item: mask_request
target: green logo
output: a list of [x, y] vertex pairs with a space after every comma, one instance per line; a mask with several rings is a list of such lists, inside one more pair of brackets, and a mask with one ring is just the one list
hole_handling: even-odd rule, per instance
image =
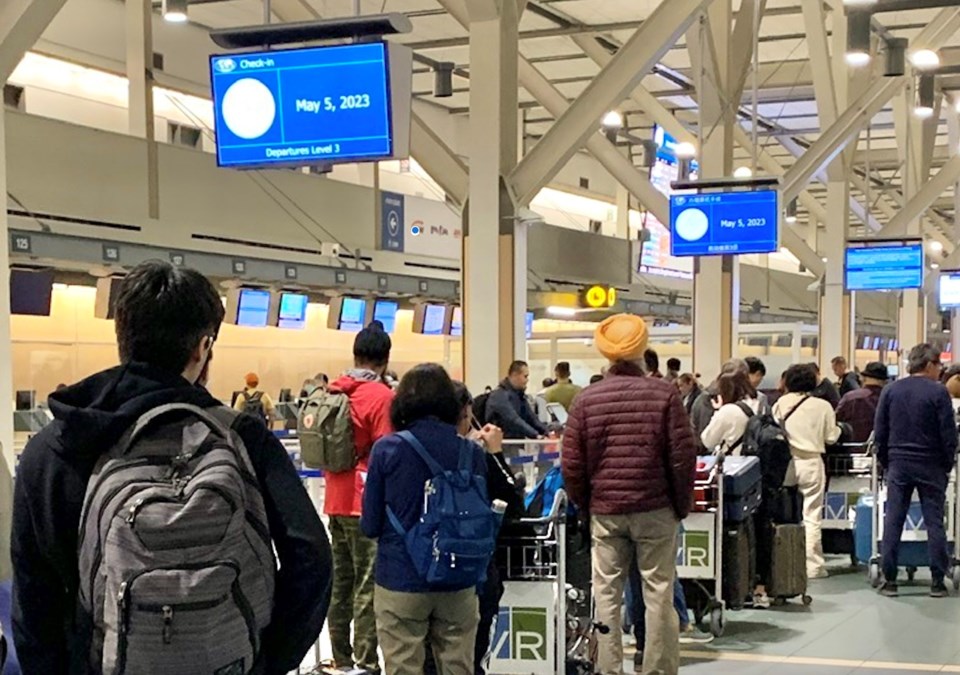
[[688, 530], [683, 532], [681, 543], [678, 553], [677, 562], [677, 566], [688, 567], [700, 567], [705, 568], [710, 566], [710, 533], [705, 531], [690, 531]]
[[548, 657], [547, 650], [547, 608], [512, 607], [500, 609], [495, 630], [493, 653], [500, 659], [528, 661], [546, 661]]

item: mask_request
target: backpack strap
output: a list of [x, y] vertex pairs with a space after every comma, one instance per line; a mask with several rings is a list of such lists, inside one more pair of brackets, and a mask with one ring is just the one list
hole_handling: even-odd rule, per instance
[[[743, 445], [747, 432], [745, 431], [737, 441], [727, 447], [725, 454], [731, 454]], [[749, 423], [749, 419], [755, 416], [754, 412], [747, 404], [742, 401], [739, 401], [734, 404], [747, 416]]]
[[201, 408], [190, 404], [180, 403], [169, 403], [152, 409], [140, 417], [129, 432], [128, 431], [120, 445], [122, 449], [120, 456], [125, 455], [146, 430], [150, 426], [158, 420], [176, 414], [188, 414], [199, 419], [203, 423], [212, 431], [224, 439], [230, 439], [230, 431], [213, 415]]
[[780, 422], [780, 425], [786, 434], [786, 423], [793, 415], [805, 402], [812, 397], [808, 394], [807, 394], [792, 408]]
[[[421, 442], [417, 439], [413, 433], [407, 430], [397, 432], [396, 435], [406, 442], [410, 447], [411, 446], [435, 477], [445, 472], [444, 470], [428, 452]], [[386, 511], [389, 521], [396, 532], [403, 538], [407, 533], [392, 508], [388, 504]]]
[[754, 411], [745, 403], [742, 401], [738, 401], [735, 405], [749, 418], [747, 419], [754, 417], [755, 415]]

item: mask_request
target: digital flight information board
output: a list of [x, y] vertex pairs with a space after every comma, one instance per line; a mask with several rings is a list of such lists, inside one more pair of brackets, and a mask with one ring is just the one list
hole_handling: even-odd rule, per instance
[[924, 255], [922, 242], [918, 240], [905, 240], [897, 242], [855, 243], [846, 248], [845, 263], [845, 286], [848, 291], [897, 290], [921, 288], [923, 284], [924, 266]]
[[671, 255], [679, 257], [768, 253], [779, 250], [779, 198], [777, 190], [759, 190], [747, 192], [707, 193], [695, 194], [675, 194], [670, 196], [670, 213]]
[[249, 168], [285, 165], [290, 166], [406, 158], [409, 148], [412, 59], [410, 50], [400, 45], [379, 42], [227, 55], [214, 55], [209, 58], [219, 167]]

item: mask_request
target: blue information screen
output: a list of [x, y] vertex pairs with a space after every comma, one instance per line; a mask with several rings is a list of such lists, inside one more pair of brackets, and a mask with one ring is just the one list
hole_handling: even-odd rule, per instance
[[390, 157], [393, 152], [387, 47], [383, 42], [209, 57], [215, 120], [218, 165], [226, 167], [249, 167], [282, 164], [305, 165], [314, 163]]
[[845, 274], [846, 289], [850, 291], [896, 290], [922, 287], [924, 270], [923, 247], [920, 242], [903, 245], [852, 247], [846, 249]]
[[280, 297], [280, 303], [278, 319], [278, 327], [288, 329], [301, 329], [305, 327], [308, 302], [308, 296], [303, 294], [291, 293], [282, 293]]
[[379, 321], [383, 324], [385, 332], [391, 334], [395, 331], [397, 314], [399, 306], [398, 302], [387, 300], [375, 300], [373, 320]]
[[443, 305], [437, 305], [429, 304], [425, 306], [424, 313], [423, 335], [443, 335], [446, 316], [446, 307]]
[[450, 335], [456, 337], [462, 337], [463, 329], [463, 314], [461, 306], [455, 306], [452, 311], [453, 311], [451, 320]]
[[271, 293], [265, 290], [247, 289], [241, 289], [239, 295], [238, 312], [236, 324], [240, 326], [253, 327], [265, 327], [268, 321], [271, 298]]
[[778, 235], [779, 207], [778, 193], [774, 189], [748, 192], [685, 194], [670, 195], [670, 206], [671, 255], [678, 257], [766, 253], [774, 252], [779, 249]]
[[363, 329], [366, 310], [366, 300], [358, 298], [345, 297], [342, 299], [341, 310], [339, 320], [339, 329], [343, 331], [352, 332], [358, 332]]

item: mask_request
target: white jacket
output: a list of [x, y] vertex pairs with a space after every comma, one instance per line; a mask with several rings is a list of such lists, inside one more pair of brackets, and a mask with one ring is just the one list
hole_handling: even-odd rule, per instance
[[[707, 449], [712, 451], [723, 445], [728, 452], [742, 438], [747, 428], [749, 418], [738, 404], [726, 404], [717, 410], [706, 428], [701, 435], [701, 441]], [[760, 412], [761, 402], [756, 398], [742, 400], [756, 415]], [[741, 453], [742, 446], [738, 445], [731, 454], [737, 455]]]
[[777, 420], [783, 420], [796, 406], [800, 405], [786, 422], [785, 429], [793, 454], [821, 454], [825, 452], [825, 446], [836, 442], [840, 438], [841, 430], [837, 424], [835, 411], [829, 403], [821, 399], [812, 397], [805, 401], [802, 394], [789, 393], [781, 397], [774, 406], [773, 413]]

